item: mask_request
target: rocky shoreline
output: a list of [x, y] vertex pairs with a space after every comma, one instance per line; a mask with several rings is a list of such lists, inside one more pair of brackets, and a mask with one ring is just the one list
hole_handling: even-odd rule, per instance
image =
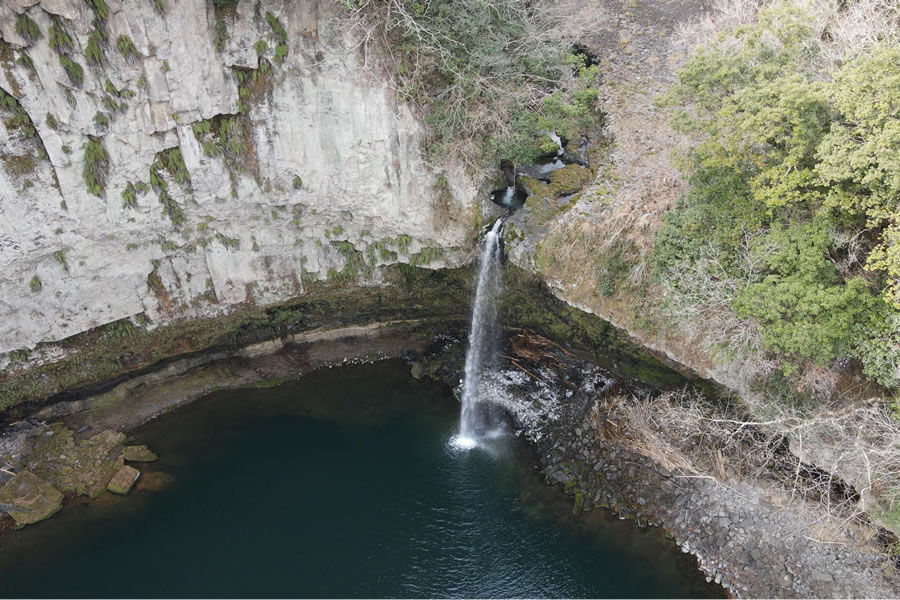
[[852, 537], [852, 530], [833, 531], [827, 541], [808, 535], [818, 516], [815, 508], [791, 497], [763, 481], [743, 479], [733, 473], [723, 481], [677, 475], [651, 460], [622, 447], [605, 429], [625, 426], [608, 420], [597, 408], [603, 400], [622, 393], [654, 393], [649, 389], [620, 380], [599, 368], [572, 357], [548, 341], [544, 351], [552, 359], [529, 362], [527, 356], [508, 357], [491, 379], [493, 400], [506, 408], [518, 427], [518, 432], [534, 442], [547, 483], [557, 484], [572, 497], [574, 514], [598, 508], [610, 510], [641, 525], [663, 527], [684, 552], [694, 555], [708, 580], [720, 585], [733, 597], [896, 597], [900, 588], [900, 578], [894, 565], [877, 546]]
[[[522, 330], [511, 332], [483, 391], [514, 420], [518, 433], [534, 444], [547, 484], [559, 485], [572, 499], [574, 514], [604, 508], [640, 524], [663, 527], [684, 552], [694, 555], [705, 576], [735, 597], [895, 597], [900, 584], [894, 565], [875, 547], [853, 538], [818, 540], [809, 536], [806, 525], [817, 517], [812, 508], [789, 498], [764, 482], [729, 475], [725, 481], [680, 476], [622, 446], [609, 431], [620, 426], [597, 409], [616, 395], [656, 393], [652, 387], [618, 378], [600, 367], [577, 358], [553, 342]], [[414, 329], [421, 324], [405, 322], [370, 328], [349, 328], [312, 334], [293, 344], [254, 345], [229, 358], [218, 356], [212, 362], [173, 370], [168, 382], [158, 373], [143, 381], [127, 383], [128, 401], [113, 402], [103, 395], [46, 411], [45, 417], [64, 420], [51, 424], [30, 419], [8, 427], [0, 438], [0, 456], [9, 472], [0, 491], [0, 511], [9, 513], [0, 529], [32, 523], [31, 514], [15, 513], [16, 503], [52, 516], [68, 499], [80, 494], [93, 498], [123, 482], [133, 484], [139, 475], [132, 462], [155, 458], [148, 449], [129, 446], [123, 432], [159, 414], [221, 387], [271, 386], [319, 368], [352, 361], [402, 357], [410, 361], [414, 377], [432, 376], [454, 386], [459, 383], [464, 349], [462, 338], [451, 333], [424, 335]], [[145, 409], [133, 411], [136, 402]]]

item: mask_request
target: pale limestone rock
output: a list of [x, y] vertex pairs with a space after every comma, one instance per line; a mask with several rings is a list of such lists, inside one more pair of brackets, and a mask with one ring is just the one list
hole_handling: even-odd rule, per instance
[[[325, 1], [286, 5], [277, 0], [265, 0], [260, 10], [277, 16], [287, 31], [289, 52], [283, 65], [275, 66], [272, 89], [249, 106], [251, 152], [237, 161], [244, 167], [232, 177], [222, 156], [207, 157], [191, 126], [197, 120], [238, 113], [238, 86], [230, 66], [258, 67], [254, 42], [267, 39], [270, 58], [276, 43], [267, 22], [255, 20], [254, 3], [242, 0], [226, 21], [225, 51], [215, 51], [216, 13], [206, 0], [166, 2], [166, 15], [157, 15], [151, 3], [108, 0], [110, 44], [104, 69], [89, 66], [82, 55], [94, 15], [81, 0], [44, 2], [28, 11], [45, 33], [51, 23], [48, 11], [61, 15], [76, 44], [75, 59], [85, 68], [82, 88], [73, 88], [45, 37], [25, 50], [36, 66], [34, 75], [17, 65], [0, 70], [0, 87], [16, 95], [34, 123], [50, 160], [36, 159], [39, 146], [0, 124], [0, 157], [34, 157], [34, 170], [23, 173], [0, 160], [0, 369], [8, 362], [8, 352], [68, 337], [103, 324], [144, 313], [158, 325], [179, 318], [224, 315], [243, 302], [275, 303], [303, 294], [303, 277], [325, 278], [330, 268], [339, 271], [346, 261], [332, 242], [349, 242], [362, 252], [372, 243], [405, 234], [413, 240], [399, 262], [425, 247], [444, 247], [445, 257], [429, 266], [458, 265], [470, 259], [470, 252], [450, 250], [468, 245], [476, 192], [461, 170], [446, 166], [453, 198], [449, 206], [439, 207], [432, 173], [421, 155], [424, 128], [387, 86], [362, 68], [353, 41], [328, 24], [336, 5]], [[121, 193], [130, 184], [149, 183], [149, 169], [158, 152], [179, 147], [193, 183], [188, 189], [169, 179], [169, 194], [185, 214], [185, 225], [176, 229], [163, 212], [155, 191], [137, 195], [135, 208], [123, 208]], [[83, 179], [84, 149], [88, 134], [100, 138], [110, 157], [106, 192], [101, 199], [87, 193]], [[94, 116], [109, 110], [102, 104], [107, 78], [118, 89], [135, 93], [107, 127], [97, 127]], [[129, 64], [114, 46], [119, 35], [129, 35], [142, 58]], [[45, 345], [31, 355], [36, 364], [65, 356], [59, 347]], [[0, 1], [4, 25], [28, 3]], [[153, 289], [147, 284], [156, 260], [163, 289]], [[7, 24], [0, 31], [7, 43], [17, 44]], [[28, 282], [38, 275], [43, 289], [32, 293]], [[60, 124], [57, 130], [46, 125], [48, 112]], [[68, 271], [53, 255], [63, 250]], [[378, 274], [359, 284], [379, 285]], [[295, 176], [303, 178], [302, 189], [293, 189]], [[239, 240], [239, 246], [222, 244], [225, 238]]]

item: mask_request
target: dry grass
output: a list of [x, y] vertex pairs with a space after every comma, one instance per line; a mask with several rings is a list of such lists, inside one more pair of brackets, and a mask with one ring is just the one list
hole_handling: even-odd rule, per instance
[[854, 0], [847, 2], [840, 0], [713, 0], [713, 11], [701, 20], [681, 27], [677, 36], [678, 45], [686, 52], [692, 52], [713, 39], [725, 30], [755, 22], [757, 14], [761, 8], [776, 6], [788, 6], [801, 8], [809, 14], [815, 54], [818, 55], [819, 70], [827, 76], [843, 63], [879, 44], [895, 44], [900, 42], [900, 4], [893, 0]]
[[875, 529], [869, 518], [885, 521], [884, 517], [900, 507], [900, 426], [883, 400], [875, 399], [848, 407], [826, 406], [811, 414], [803, 414], [773, 403], [751, 408], [756, 414], [768, 414], [766, 419], [753, 418], [720, 402], [712, 403], [695, 393], [680, 391], [647, 398], [620, 396], [598, 402], [592, 418], [599, 434], [614, 438], [626, 448], [652, 459], [677, 475], [708, 478], [724, 483], [732, 476], [769, 481], [789, 499], [814, 507], [812, 525], [820, 536], [823, 531], [840, 532], [850, 526], [867, 528], [874, 537]]
[[[537, 62], [564, 56], [572, 44], [606, 20], [606, 13], [600, 0], [564, 0], [459, 0], [452, 3], [453, 13], [461, 18], [490, 11], [499, 22], [520, 33], [509, 38], [501, 53], [496, 52], [487, 62], [483, 56], [485, 48], [471, 46], [450, 36], [437, 24], [447, 17], [440, 15], [441, 3], [412, 3], [405, 0], [359, 0], [341, 18], [342, 28], [356, 38], [363, 54], [363, 67], [381, 80], [387, 79], [396, 93], [415, 106], [422, 115], [431, 117], [432, 131], [441, 142], [441, 155], [461, 163], [476, 180], [484, 179], [496, 166], [484, 164], [485, 138], [503, 139], [514, 134], [516, 112], [522, 109], [539, 109], [541, 101], [554, 89], [569, 89], [575, 77], [570, 70], [560, 63], [549, 68], [546, 77], [530, 72], [518, 58], [527, 56]], [[435, 118], [434, 106], [440, 106], [440, 118]]]

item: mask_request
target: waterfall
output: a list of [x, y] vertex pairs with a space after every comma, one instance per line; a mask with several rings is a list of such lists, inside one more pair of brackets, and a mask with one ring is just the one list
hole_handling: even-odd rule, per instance
[[469, 344], [465, 358], [460, 429], [459, 434], [451, 441], [454, 446], [464, 449], [472, 448], [478, 445], [479, 430], [482, 424], [476, 406], [478, 402], [484, 368], [493, 357], [497, 308], [497, 302], [501, 286], [500, 255], [500, 231], [508, 213], [498, 219], [483, 240], [469, 338]]

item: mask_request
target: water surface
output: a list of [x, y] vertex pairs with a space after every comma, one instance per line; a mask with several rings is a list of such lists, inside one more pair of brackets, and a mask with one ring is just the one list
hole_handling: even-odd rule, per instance
[[446, 444], [458, 427], [458, 405], [444, 386], [412, 379], [400, 361], [322, 371], [276, 389], [253, 389], [216, 393], [139, 429], [134, 437], [155, 449], [162, 458], [146, 470], [137, 489], [126, 499], [105, 494], [99, 502], [69, 504], [54, 518], [16, 533], [0, 535], [0, 595], [7, 597], [285, 597], [721, 597], [721, 589], [706, 584], [693, 564], [656, 530], [646, 530], [597, 510], [578, 517], [571, 515], [571, 499], [541, 481], [530, 449], [513, 436], [490, 451], [453, 452]]

